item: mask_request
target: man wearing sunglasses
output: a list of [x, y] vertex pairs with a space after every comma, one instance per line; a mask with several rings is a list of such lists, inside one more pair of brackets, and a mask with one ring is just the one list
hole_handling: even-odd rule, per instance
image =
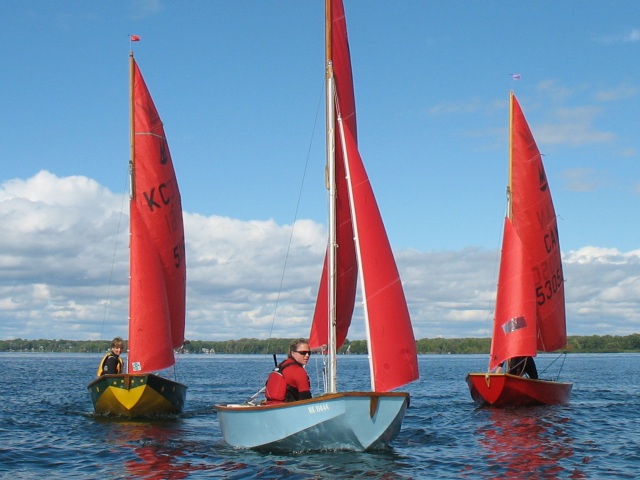
[[266, 385], [265, 395], [268, 403], [290, 402], [312, 398], [310, 390], [310, 382], [307, 374], [304, 368], [308, 363], [311, 353], [308, 340], [304, 339], [298, 339], [291, 343], [287, 359], [280, 363], [276, 368], [269, 376]]

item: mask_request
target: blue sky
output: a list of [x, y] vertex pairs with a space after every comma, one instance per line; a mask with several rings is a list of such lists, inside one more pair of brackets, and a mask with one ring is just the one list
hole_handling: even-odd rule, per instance
[[[116, 243], [115, 230], [124, 238], [120, 214], [128, 161], [128, 34], [141, 36], [134, 53], [163, 120], [180, 183], [187, 226], [188, 278], [188, 337], [204, 339], [306, 335], [313, 306], [325, 236], [323, 73], [323, 1], [223, 1], [55, 2], [7, 0], [0, 18], [3, 107], [0, 111], [0, 217], [7, 232], [0, 241], [0, 338], [106, 338], [126, 334], [126, 244]], [[637, 62], [640, 45], [640, 3], [586, 1], [577, 9], [571, 2], [344, 1], [353, 63], [360, 147], [399, 264], [417, 337], [488, 336], [505, 199], [509, 89], [514, 89], [544, 158], [558, 216], [565, 270], [570, 334], [626, 334], [639, 331], [640, 255], [637, 224], [640, 199], [640, 85]], [[282, 268], [299, 197], [295, 238], [302, 243], [289, 262], [292, 277], [278, 294]]]

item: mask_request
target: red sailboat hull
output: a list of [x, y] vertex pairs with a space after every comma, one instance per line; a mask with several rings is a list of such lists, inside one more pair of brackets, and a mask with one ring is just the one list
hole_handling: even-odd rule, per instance
[[515, 407], [545, 405], [564, 405], [569, 403], [573, 384], [569, 383], [527, 378], [503, 373], [469, 373], [466, 379], [472, 398], [479, 406], [504, 407]]

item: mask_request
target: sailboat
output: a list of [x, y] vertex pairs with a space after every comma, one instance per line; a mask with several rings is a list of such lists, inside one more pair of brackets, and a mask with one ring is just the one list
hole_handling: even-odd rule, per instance
[[[264, 449], [275, 451], [341, 450], [361, 451], [387, 447], [398, 434], [410, 399], [408, 392], [391, 391], [419, 378], [416, 345], [406, 301], [398, 271], [374, 195], [358, 150], [354, 94], [345, 16], [342, 0], [326, 0], [326, 89], [328, 194], [329, 200], [329, 239], [309, 341], [311, 347], [328, 352], [324, 394], [296, 402], [262, 405], [240, 404], [216, 405], [217, 413], [224, 440], [234, 447]], [[354, 310], [358, 276], [361, 284], [371, 378], [371, 391], [342, 392], [337, 389], [337, 351], [345, 340]]]
[[[496, 407], [565, 404], [569, 402], [572, 388], [571, 383], [536, 378], [537, 371], [528, 377], [521, 374], [523, 368], [530, 366], [538, 351], [553, 352], [563, 348], [567, 344], [564, 286], [564, 280], [556, 216], [548, 183], [540, 153], [515, 95], [510, 92], [510, 140], [508, 200], [508, 212], [504, 222], [503, 239], [489, 367], [487, 373], [469, 373], [466, 378], [473, 400], [479, 405]], [[514, 366], [518, 371], [503, 368], [504, 362], [521, 363]]]
[[184, 342], [186, 290], [186, 270], [184, 232], [180, 192], [162, 123], [132, 52], [130, 58], [130, 84], [131, 106], [130, 124], [131, 158], [129, 165], [130, 175], [130, 287], [127, 373], [103, 375], [88, 385], [95, 413], [133, 417], [156, 416], [180, 413], [184, 406], [187, 386], [156, 374], [175, 365], [174, 349], [180, 348]]

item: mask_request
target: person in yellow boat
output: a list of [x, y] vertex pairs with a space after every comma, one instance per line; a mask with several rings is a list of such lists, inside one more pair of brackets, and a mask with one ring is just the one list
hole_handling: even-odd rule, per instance
[[98, 368], [97, 377], [107, 374], [119, 374], [123, 372], [123, 360], [119, 357], [124, 348], [124, 339], [117, 337], [112, 341], [110, 350], [102, 359]]

